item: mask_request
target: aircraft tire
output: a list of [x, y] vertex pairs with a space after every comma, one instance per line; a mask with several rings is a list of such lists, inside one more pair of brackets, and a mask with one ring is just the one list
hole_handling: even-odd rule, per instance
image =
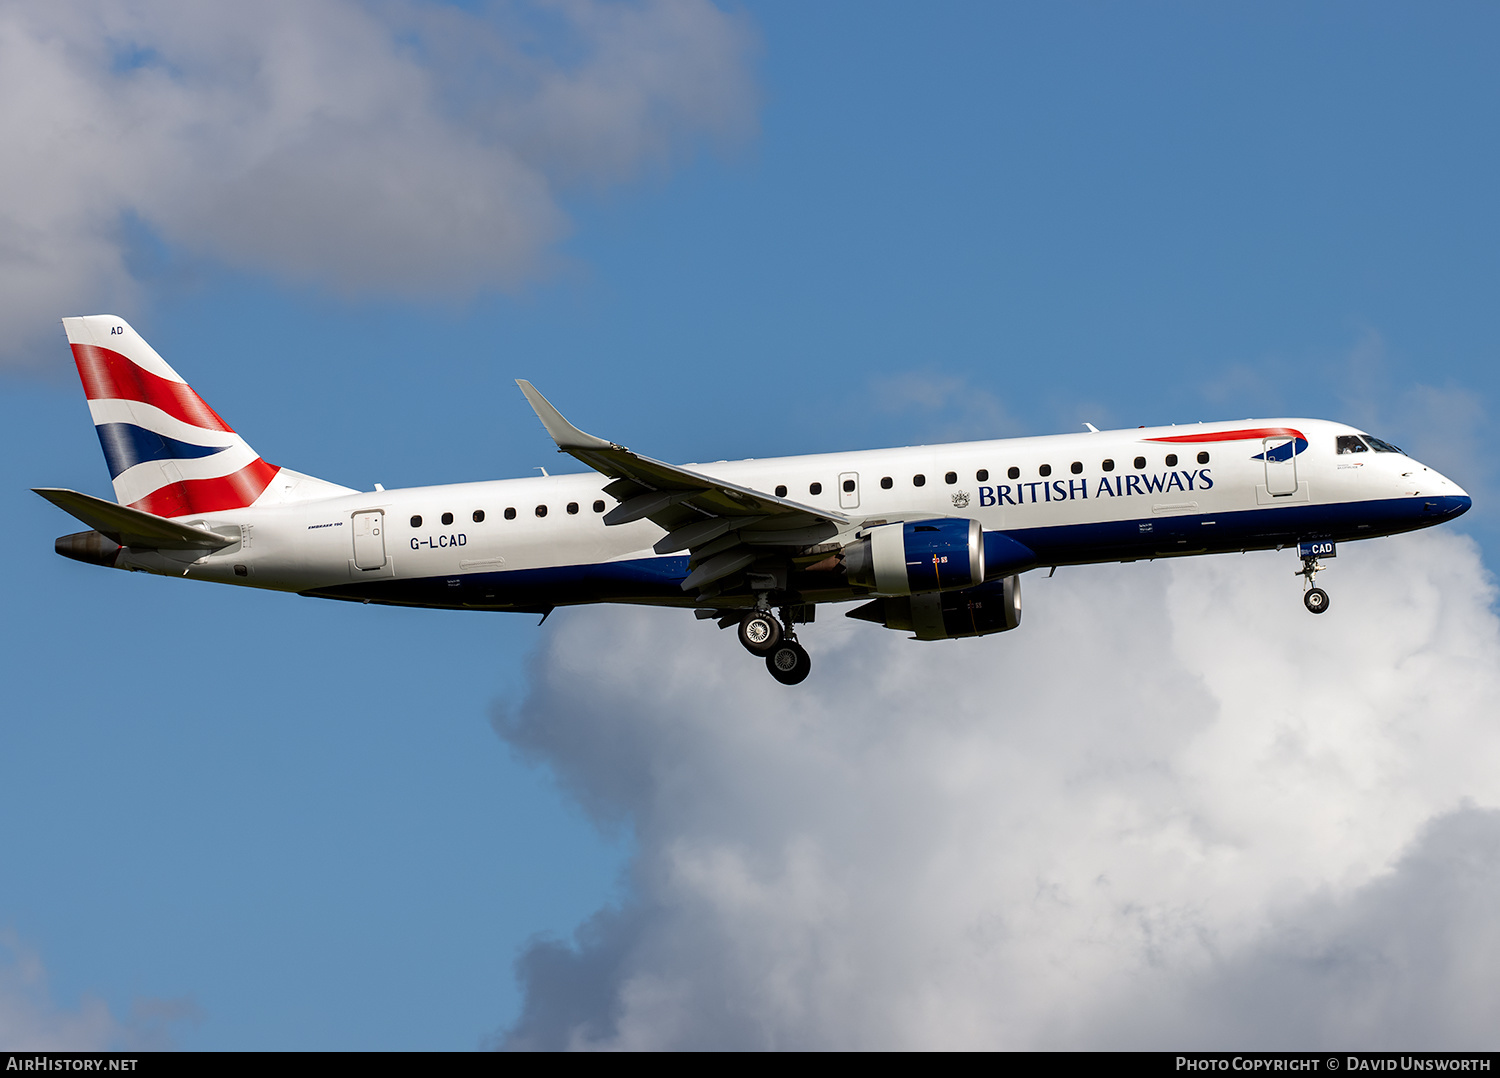
[[1322, 588], [1313, 587], [1304, 594], [1304, 604], [1311, 613], [1319, 614], [1326, 612], [1330, 604], [1329, 596]]
[[788, 685], [796, 685], [805, 680], [810, 672], [810, 657], [804, 648], [795, 641], [783, 641], [766, 655], [767, 669], [778, 682]]
[[738, 632], [740, 641], [745, 648], [753, 654], [760, 656], [768, 655], [781, 641], [783, 634], [781, 625], [770, 612], [759, 610], [752, 610], [741, 621]]

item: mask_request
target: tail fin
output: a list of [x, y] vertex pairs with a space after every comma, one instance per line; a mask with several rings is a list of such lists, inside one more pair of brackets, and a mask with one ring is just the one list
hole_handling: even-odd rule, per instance
[[[165, 518], [230, 510], [268, 501], [287, 500], [294, 486], [303, 498], [349, 491], [267, 463], [121, 318], [105, 315], [62, 319], [120, 504]], [[270, 489], [280, 476], [288, 481]]]

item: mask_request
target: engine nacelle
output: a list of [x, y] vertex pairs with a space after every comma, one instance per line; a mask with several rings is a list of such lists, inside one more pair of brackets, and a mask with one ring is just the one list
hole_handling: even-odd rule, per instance
[[938, 640], [981, 636], [1011, 630], [1019, 625], [1021, 617], [1020, 576], [1013, 575], [980, 586], [953, 592], [927, 592], [906, 597], [879, 598], [850, 612], [845, 616], [879, 623], [890, 629], [913, 632], [918, 640]]
[[983, 583], [985, 576], [985, 555], [982, 529], [978, 521], [970, 519], [939, 518], [877, 526], [864, 532], [861, 538], [843, 548], [843, 565], [848, 579], [854, 584], [872, 589], [875, 594], [898, 596], [963, 589]]

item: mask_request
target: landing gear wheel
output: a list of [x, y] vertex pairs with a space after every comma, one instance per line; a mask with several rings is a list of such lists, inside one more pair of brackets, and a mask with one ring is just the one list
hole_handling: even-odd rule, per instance
[[743, 646], [754, 655], [766, 655], [780, 643], [783, 635], [781, 625], [769, 611], [753, 610], [742, 619], [739, 628], [739, 639]]
[[796, 685], [805, 680], [810, 671], [810, 656], [798, 642], [784, 640], [766, 655], [767, 669], [776, 680], [785, 685]]
[[1314, 587], [1304, 593], [1304, 604], [1309, 611], [1314, 614], [1320, 614], [1328, 610], [1330, 603], [1329, 596], [1322, 588]]

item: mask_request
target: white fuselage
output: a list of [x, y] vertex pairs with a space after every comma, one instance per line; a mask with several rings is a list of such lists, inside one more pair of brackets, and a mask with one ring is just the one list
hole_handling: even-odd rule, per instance
[[[700, 473], [867, 523], [940, 517], [974, 518], [986, 532], [1004, 532], [1036, 550], [1039, 565], [1122, 560], [1274, 546], [1312, 538], [1360, 539], [1435, 524], [1468, 508], [1465, 491], [1438, 473], [1397, 452], [1337, 453], [1335, 439], [1355, 428], [1322, 420], [1285, 419], [1151, 428], [689, 465]], [[215, 553], [122, 550], [118, 567], [272, 589], [420, 605], [524, 609], [598, 600], [692, 605], [692, 599], [671, 585], [686, 574], [686, 556], [653, 552], [664, 530], [646, 519], [611, 527], [602, 518], [617, 502], [603, 492], [605, 477], [587, 473], [368, 492], [177, 518], [240, 539]], [[1306, 436], [1306, 447], [1280, 461], [1255, 459], [1266, 450], [1259, 440], [1186, 440], [1258, 428], [1295, 430]]]

